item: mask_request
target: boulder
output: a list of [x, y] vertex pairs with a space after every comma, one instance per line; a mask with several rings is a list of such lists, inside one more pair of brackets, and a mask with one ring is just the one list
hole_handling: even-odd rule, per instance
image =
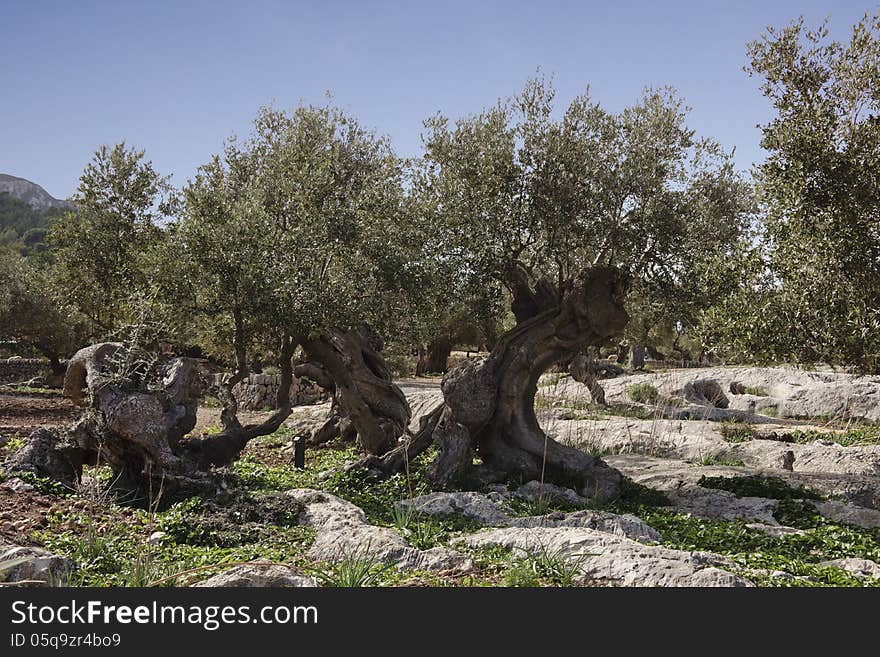
[[7, 583], [21, 582], [23, 586], [67, 586], [70, 575], [76, 568], [75, 562], [69, 558], [53, 554], [40, 548], [32, 547], [24, 547], [7, 544], [0, 544], [0, 581]]
[[293, 587], [317, 587], [316, 580], [312, 577], [303, 575], [293, 567], [259, 560], [251, 563], [234, 566], [203, 581], [194, 584], [195, 587], [263, 587], [270, 588]]
[[499, 545], [511, 549], [520, 556], [532, 554], [550, 554], [565, 559], [577, 568], [582, 583], [650, 587], [664, 586], [713, 587], [752, 586], [749, 581], [731, 571], [735, 567], [731, 561], [721, 556], [702, 552], [689, 552], [657, 546], [648, 546], [633, 540], [586, 528], [560, 527], [553, 528], [543, 527], [527, 528], [517, 527], [487, 530], [460, 538], [458, 542], [474, 547]]
[[470, 570], [473, 566], [472, 560], [467, 556], [446, 548], [439, 547], [428, 550], [415, 549], [397, 532], [390, 528], [371, 525], [367, 520], [363, 510], [347, 501], [325, 492], [308, 489], [293, 489], [285, 493], [304, 506], [299, 521], [316, 529], [316, 537], [306, 556], [315, 561], [335, 563], [353, 558], [366, 558], [401, 568], [438, 571], [445, 570]]

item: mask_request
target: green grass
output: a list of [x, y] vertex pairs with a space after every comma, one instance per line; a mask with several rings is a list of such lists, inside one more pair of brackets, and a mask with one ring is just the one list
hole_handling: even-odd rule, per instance
[[[880, 586], [880, 580], [870, 578], [862, 580], [838, 568], [819, 566], [819, 562], [845, 557], [853, 557], [880, 560], [880, 530], [870, 530], [840, 525], [823, 521], [816, 528], [806, 528], [805, 533], [774, 537], [748, 527], [744, 521], [709, 520], [665, 509], [642, 507], [636, 514], [661, 534], [663, 544], [676, 549], [708, 551], [728, 556], [741, 567], [740, 574], [763, 586]], [[754, 569], [780, 570], [788, 575], [812, 577], [813, 581], [790, 580], [754, 573]]]
[[379, 586], [385, 583], [387, 573], [391, 570], [391, 566], [380, 562], [366, 551], [347, 556], [338, 562], [304, 567], [305, 572], [314, 576], [321, 586], [328, 587], [345, 587], [349, 588]]
[[723, 439], [730, 443], [740, 443], [760, 438], [760, 434], [751, 423], [726, 421], [721, 424], [720, 433]]
[[746, 464], [740, 459], [730, 457], [725, 454], [709, 454], [694, 462], [696, 465], [705, 466], [716, 466], [737, 467], [741, 467]]
[[880, 445], [880, 426], [874, 425], [866, 425], [849, 429], [841, 433], [812, 430], [797, 430], [787, 435], [795, 442], [801, 444], [808, 444], [818, 440], [830, 440], [842, 446]]
[[768, 477], [757, 475], [729, 477], [722, 476], [714, 477], [702, 476], [698, 482], [700, 487], [728, 491], [733, 493], [738, 497], [760, 497], [781, 500], [805, 499], [820, 500], [824, 497], [816, 492], [799, 485], [794, 487], [782, 479], [775, 477]]
[[647, 382], [632, 385], [627, 388], [628, 395], [635, 401], [640, 403], [653, 404], [657, 402], [659, 398], [659, 392], [655, 386]]
[[[145, 586], [159, 583], [165, 586], [184, 585], [189, 581], [180, 574], [193, 569], [200, 569], [196, 578], [201, 579], [217, 573], [230, 564], [262, 558], [278, 562], [303, 562], [304, 553], [314, 539], [314, 529], [292, 524], [289, 517], [284, 521], [267, 513], [267, 520], [257, 524], [243, 516], [240, 529], [235, 534], [235, 516], [226, 525], [226, 530], [212, 536], [203, 521], [206, 514], [199, 509], [200, 500], [193, 498], [172, 507], [167, 511], [150, 514], [143, 510], [131, 511], [132, 517], [126, 520], [117, 515], [121, 510], [113, 504], [107, 505], [106, 515], [98, 516], [81, 513], [56, 513], [49, 516], [49, 527], [33, 536], [52, 552], [73, 558], [79, 566], [70, 583], [75, 586]], [[150, 535], [157, 530], [167, 531], [167, 536], [156, 542], [148, 542]], [[232, 505], [233, 513], [241, 506]]]

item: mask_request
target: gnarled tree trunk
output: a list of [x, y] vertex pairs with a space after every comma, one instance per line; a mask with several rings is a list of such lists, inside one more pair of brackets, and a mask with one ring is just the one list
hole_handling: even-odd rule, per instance
[[[188, 358], [154, 359], [145, 366], [131, 367], [131, 354], [119, 343], [101, 343], [81, 350], [69, 361], [63, 393], [86, 411], [75, 427], [52, 436], [37, 432], [30, 438], [34, 448], [23, 452], [24, 456], [8, 461], [4, 466], [11, 471], [27, 470], [62, 481], [72, 487], [80, 477], [82, 465], [109, 465], [113, 471], [112, 486], [128, 502], [165, 506], [190, 495], [214, 490], [215, 483], [211, 473], [212, 466], [224, 466], [234, 461], [252, 438], [275, 432], [290, 413], [291, 359], [294, 343], [286, 336], [281, 345], [279, 362], [282, 378], [275, 412], [262, 423], [242, 425], [237, 418], [237, 402], [231, 389], [248, 373], [240, 367], [217, 393], [225, 405], [221, 414], [222, 431], [212, 435], [184, 438], [195, 427], [198, 402], [207, 384], [199, 361]], [[52, 465], [63, 461], [70, 466], [58, 469]], [[239, 366], [244, 352], [236, 347]]]
[[312, 442], [323, 442], [338, 435], [344, 438], [357, 436], [358, 443], [368, 454], [381, 455], [394, 448], [409, 424], [411, 413], [406, 397], [392, 379], [391, 373], [381, 354], [382, 338], [368, 326], [362, 326], [350, 331], [332, 330], [329, 335], [300, 342], [310, 361], [295, 368], [296, 376], [306, 376], [333, 393], [333, 412], [331, 418], [312, 438]]
[[560, 360], [571, 359], [588, 345], [595, 345], [620, 332], [629, 320], [622, 303], [628, 280], [614, 268], [589, 268], [559, 289], [545, 280], [539, 281], [534, 291], [528, 285], [525, 272], [519, 268], [512, 272], [513, 309], [519, 324], [501, 338], [488, 358], [463, 362], [445, 377], [442, 384], [444, 402], [421, 420], [421, 428], [406, 445], [379, 459], [368, 459], [366, 465], [387, 471], [400, 469], [405, 456], [410, 459], [435, 442], [441, 451], [428, 473], [437, 486], [480, 486], [495, 481], [538, 479], [574, 488], [586, 496], [608, 499], [618, 496], [621, 475], [599, 459], [557, 442], [542, 432], [533, 409], [538, 379], [544, 371]]

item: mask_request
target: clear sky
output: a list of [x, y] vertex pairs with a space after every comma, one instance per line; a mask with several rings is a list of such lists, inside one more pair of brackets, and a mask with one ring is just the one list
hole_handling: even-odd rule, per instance
[[782, 26], [803, 13], [811, 26], [830, 16], [833, 37], [847, 39], [851, 25], [878, 4], [867, 0], [651, 1], [612, 0], [599, 2], [542, 0], [498, 2], [450, 2], [210, 0], [93, 1], [0, 0], [0, 172], [28, 178], [62, 199], [74, 192], [81, 171], [99, 144], [125, 141], [144, 150], [156, 168], [179, 186], [234, 133], [245, 136], [259, 106], [293, 107], [300, 101], [320, 103], [329, 90], [337, 103], [379, 132], [391, 136], [401, 156], [418, 154], [423, 119], [439, 111], [456, 118], [477, 111], [519, 90], [538, 68], [554, 76], [561, 106], [589, 85], [594, 98], [615, 111], [634, 101], [645, 86], [674, 85], [692, 108], [690, 126], [736, 150], [737, 165], [744, 170], [762, 158], [757, 125], [770, 117], [770, 108], [744, 70], [747, 41], [757, 38], [768, 25]]

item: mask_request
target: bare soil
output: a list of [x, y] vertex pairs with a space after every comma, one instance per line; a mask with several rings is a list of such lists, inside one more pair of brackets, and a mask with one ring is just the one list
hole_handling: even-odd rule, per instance
[[29, 393], [6, 391], [0, 391], [0, 445], [18, 434], [22, 438], [39, 428], [65, 425], [76, 420], [79, 412], [77, 408], [59, 392], [45, 393]]

